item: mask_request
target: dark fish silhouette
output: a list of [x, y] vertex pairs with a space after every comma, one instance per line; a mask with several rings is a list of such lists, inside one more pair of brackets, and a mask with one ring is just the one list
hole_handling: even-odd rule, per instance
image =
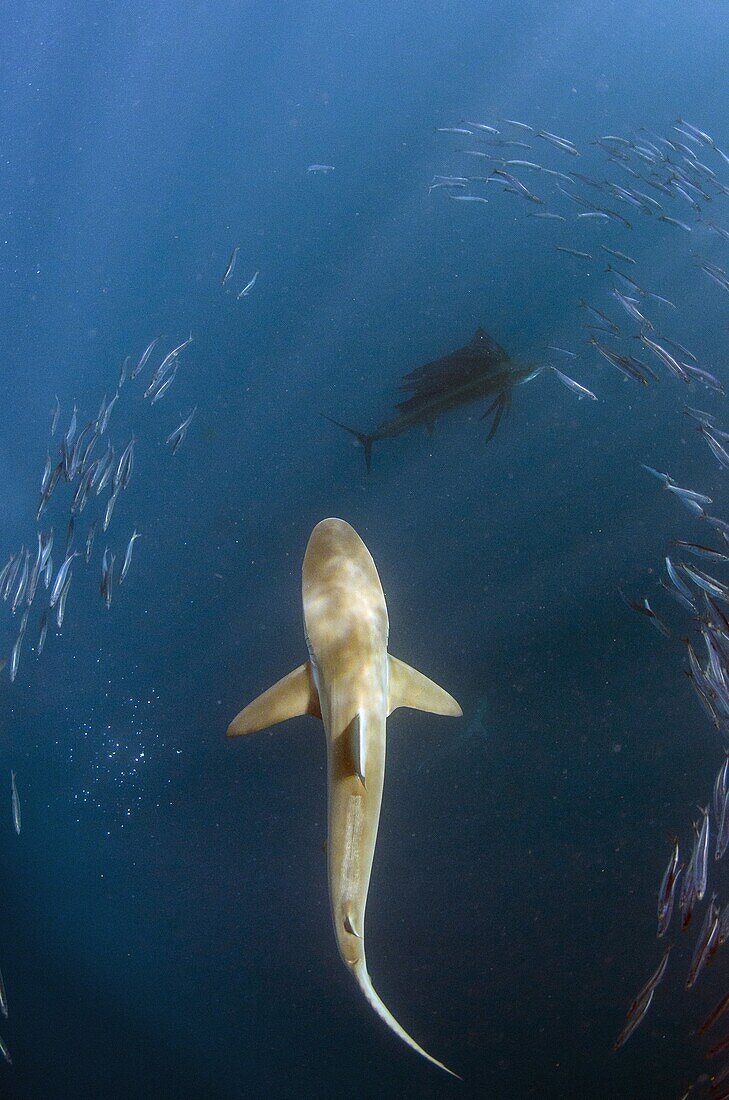
[[372, 446], [378, 440], [395, 437], [421, 425], [431, 432], [439, 415], [481, 398], [492, 399], [482, 418], [493, 416], [487, 442], [493, 438], [504, 415], [508, 411], [514, 386], [529, 380], [542, 368], [512, 360], [504, 349], [480, 327], [468, 344], [445, 356], [417, 368], [406, 375], [400, 388], [411, 395], [397, 404], [395, 414], [384, 421], [370, 433], [360, 431], [329, 417], [325, 418], [354, 436], [363, 445], [367, 472], [371, 469]]

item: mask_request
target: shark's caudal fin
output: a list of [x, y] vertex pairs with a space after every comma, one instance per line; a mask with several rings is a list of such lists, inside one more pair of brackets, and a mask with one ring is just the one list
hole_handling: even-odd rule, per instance
[[249, 704], [234, 718], [227, 730], [227, 736], [232, 737], [253, 733], [277, 724], [290, 718], [308, 714], [321, 718], [318, 693], [308, 661], [284, 677]]
[[370, 435], [348, 426], [324, 414], [321, 414], [325, 419], [353, 435], [363, 447], [367, 473], [371, 473], [371, 463], [373, 439]]
[[389, 668], [389, 699], [388, 714], [400, 707], [407, 707], [431, 713], [448, 716], [462, 716], [462, 709], [452, 696], [424, 675], [405, 663], [388, 654]]
[[357, 981], [369, 1004], [389, 1028], [410, 1047], [432, 1064], [438, 1067], [457, 1079], [462, 1080], [459, 1075], [424, 1050], [405, 1030], [398, 1022], [381, 999], [374, 988], [366, 964], [366, 960], [363, 954], [359, 961], [351, 968]]

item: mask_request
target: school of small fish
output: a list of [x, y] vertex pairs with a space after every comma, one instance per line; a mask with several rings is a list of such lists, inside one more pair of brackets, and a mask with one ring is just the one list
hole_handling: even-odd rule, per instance
[[[17, 678], [31, 611], [40, 609], [35, 653], [38, 658], [43, 654], [52, 618], [61, 633], [75, 565], [91, 566], [96, 532], [107, 533], [118, 497], [128, 487], [134, 471], [136, 436], [115, 445], [108, 436], [112, 414], [123, 394], [133, 401], [134, 387], [130, 384], [147, 367], [163, 337], [152, 340], [131, 368], [132, 357], [125, 358], [112, 399], [104, 395], [96, 415], [79, 430], [80, 412], [74, 403], [67, 429], [58, 433], [62, 412], [57, 397], [51, 412], [50, 438], [59, 455], [54, 461], [50, 447], [42, 475], [36, 520], [39, 524], [47, 509], [59, 501], [62, 486], [69, 486], [63, 506], [67, 511], [65, 539], [59, 535], [59, 524], [38, 527], [35, 534], [36, 548], [22, 546], [11, 554], [0, 570], [0, 598], [8, 607], [10, 616], [21, 615], [7, 663], [11, 683]], [[181, 365], [180, 356], [193, 341], [192, 334], [167, 353], [155, 369], [143, 396], [137, 388], [136, 399], [157, 402], [170, 388]], [[116, 555], [107, 544], [103, 552], [100, 582], [101, 596], [107, 609], [111, 608]], [[174, 456], [183, 444], [196, 412], [196, 406], [168, 436], [165, 441]], [[21, 805], [16, 774], [12, 769], [10, 779], [12, 825], [17, 836], [21, 834]], [[117, 583], [122, 585], [131, 567], [134, 544], [143, 536], [136, 528], [127, 539]], [[7, 1019], [8, 1003], [4, 982], [0, 973], [0, 1011]], [[82, 515], [88, 522], [82, 548], [75, 545]], [[0, 1055], [11, 1065], [12, 1060], [4, 1040], [0, 1037]], [[52, 554], [56, 550], [56, 569]]]
[[[515, 119], [499, 119], [494, 124], [462, 120], [457, 125], [436, 127], [436, 132], [458, 140], [459, 146], [450, 153], [457, 165], [451, 173], [433, 176], [427, 192], [445, 195], [450, 201], [483, 208], [483, 218], [493, 210], [494, 188], [526, 202], [525, 214], [555, 228], [563, 239], [553, 239], [548, 246], [576, 268], [579, 264], [589, 286], [601, 295], [600, 305], [582, 299], [586, 340], [600, 359], [642, 386], [658, 380], [655, 362], [686, 384], [693, 382], [723, 395], [723, 383], [679, 342], [659, 333], [672, 322], [678, 307], [653, 286], [645, 285], [626, 270], [638, 267], [627, 243], [636, 218], [650, 217], [658, 233], [701, 236], [701, 249], [729, 238], [729, 228], [717, 224], [706, 212], [716, 198], [728, 195], [729, 157], [706, 132], [679, 118], [665, 137], [643, 129], [633, 136], [604, 134], [581, 150], [568, 138]], [[729, 272], [696, 250], [695, 244], [687, 260], [723, 291], [729, 293]], [[596, 398], [592, 391], [549, 363], [555, 376], [578, 397]], [[574, 247], [574, 234], [579, 226], [592, 225], [587, 246]], [[632, 325], [628, 332], [606, 311], [617, 305]], [[621, 237], [620, 248], [599, 236], [607, 226]], [[548, 345], [546, 350], [576, 358], [577, 352]], [[470, 174], [473, 160], [485, 166], [483, 174]], [[542, 154], [547, 148], [554, 151], [548, 164]], [[582, 172], [570, 167], [578, 157]], [[634, 354], [639, 339], [643, 357]], [[655, 318], [647, 316], [654, 307], [660, 311]], [[531, 159], [523, 159], [521, 150], [528, 150]], [[587, 230], [580, 230], [580, 245]]]
[[[709, 134], [679, 117], [664, 136], [643, 128], [635, 134], [604, 134], [582, 150], [568, 138], [516, 120], [495, 120], [494, 124], [467, 121], [437, 130], [459, 140], [453, 174], [434, 176], [428, 189], [454, 201], [488, 207], [495, 187], [526, 203], [525, 214], [552, 226], [554, 251], [588, 275], [592, 301], [582, 300], [586, 347], [573, 349], [552, 345], [546, 349], [569, 360], [581, 360], [589, 350], [629, 379], [647, 387], [667, 374], [690, 388], [725, 395], [725, 383], [672, 334], [681, 312], [641, 271], [628, 243], [635, 219], [650, 219], [656, 233], [676, 235], [677, 252], [717, 289], [717, 308], [729, 289], [729, 272], [705, 252], [727, 247], [729, 228], [718, 223], [712, 212], [729, 193], [729, 157]], [[729, 562], [729, 523], [713, 513], [710, 495], [682, 485], [669, 474], [644, 464], [643, 470], [682, 504], [700, 532], [673, 540], [662, 565], [660, 586], [692, 617], [685, 641], [688, 675], [699, 702], [721, 736], [724, 754], [711, 795], [695, 820], [685, 846], [674, 839], [658, 890], [657, 937], [663, 941], [678, 924], [685, 933], [703, 907], [683, 984], [691, 991], [729, 938], [729, 899], [720, 903], [718, 889], [710, 889], [711, 872], [729, 849], [729, 581], [713, 573]], [[682, 956], [674, 941], [667, 945], [653, 972], [631, 1002], [613, 1049], [621, 1049], [647, 1016], [673, 954], [677, 966]], [[683, 410], [696, 429], [697, 445], [705, 444], [721, 468], [729, 471], [729, 421], [695, 407], [692, 398]], [[704, 1051], [712, 1069], [687, 1088], [681, 1100], [705, 1085], [713, 1100], [729, 1100], [729, 1060], [714, 1069], [714, 1059], [729, 1052], [729, 1032]], [[676, 635], [644, 595], [636, 599], [617, 589], [624, 602], [667, 639]], [[729, 991], [693, 1032], [702, 1041], [724, 1017], [729, 1022]], [[552, 364], [555, 376], [578, 397], [596, 395]], [[583, 246], [587, 230], [581, 229], [577, 248], [566, 231], [590, 223], [592, 244]], [[485, 175], [470, 175], [466, 157], [487, 165]], [[536, 151], [550, 146], [555, 151], [549, 163]], [[577, 157], [582, 171], [572, 168]]]

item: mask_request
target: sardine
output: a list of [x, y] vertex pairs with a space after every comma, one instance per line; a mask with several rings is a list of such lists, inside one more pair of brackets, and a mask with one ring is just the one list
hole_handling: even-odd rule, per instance
[[197, 411], [196, 405], [188, 416], [166, 439], [166, 444], [172, 446], [172, 453], [175, 455], [186, 438], [187, 432]]
[[67, 432], [64, 437], [64, 441], [67, 452], [70, 452], [76, 432], [77, 422], [77, 407], [74, 402], [72, 416]]
[[169, 389], [175, 380], [178, 368], [178, 364], [175, 367], [162, 382], [154, 393], [151, 404], [155, 403], [163, 397]]
[[577, 394], [578, 398], [587, 397], [593, 400], [597, 401], [598, 399], [594, 393], [560, 371], [552, 365], [551, 369], [563, 384], [567, 388], [572, 392]]
[[118, 462], [117, 468], [114, 474], [113, 486], [115, 493], [120, 487], [126, 489], [130, 481], [133, 469], [134, 457], [134, 449], [136, 440], [133, 435], [131, 440], [121, 455]]
[[46, 640], [48, 628], [48, 616], [47, 611], [44, 611], [41, 623], [38, 644], [37, 642], [36, 653], [39, 658], [42, 654]]
[[59, 570], [53, 582], [50, 594], [49, 605], [53, 609], [60, 595], [67, 578], [74, 559], [80, 555], [80, 551], [74, 551], [66, 557]]
[[106, 548], [104, 553], [102, 565], [102, 576], [100, 586], [101, 594], [105, 602], [106, 608], [110, 609], [112, 599], [113, 579], [113, 575], [115, 560], [115, 555]]
[[729, 1006], [729, 993], [727, 993], [718, 1003], [705, 1019], [697, 1030], [696, 1034], [700, 1036], [704, 1034], [713, 1027]]
[[729, 844], [729, 792], [724, 790], [722, 799], [717, 816], [717, 833], [714, 856], [715, 860], [718, 861], [722, 859]]
[[16, 774], [14, 770], [11, 770], [11, 793], [12, 813], [13, 825], [17, 836], [21, 834], [21, 811], [20, 802], [17, 785]]
[[156, 389], [168, 372], [176, 362], [179, 356], [193, 341], [193, 337], [191, 333], [188, 338], [179, 345], [170, 351], [156, 370], [147, 389], [144, 394], [145, 398], [149, 397]]
[[248, 295], [253, 288], [256, 283], [257, 279], [259, 275], [259, 271], [256, 271], [251, 279], [247, 285], [238, 293], [237, 298], [239, 300], [244, 297]]
[[162, 337], [161, 335], [153, 339], [143, 353], [137, 364], [132, 371], [130, 376], [132, 380], [137, 377], [148, 361], [157, 344], [161, 341]]
[[131, 537], [127, 547], [124, 560], [123, 565], [119, 579], [119, 584], [123, 583], [129, 569], [131, 562], [134, 543], [137, 539], [141, 537], [141, 534], [135, 529]]
[[688, 976], [684, 987], [689, 990], [695, 985], [706, 963], [716, 939], [719, 919], [719, 911], [715, 903], [716, 895], [714, 895], [709, 903], [694, 951]]
[[612, 291], [612, 295], [623, 307], [627, 313], [641, 324], [650, 330], [654, 327], [650, 321], [638, 310], [636, 300], [625, 295], [614, 287]]
[[540, 130], [536, 132], [536, 136], [541, 138], [563, 151], [575, 156], [579, 155], [579, 152], [572, 142], [567, 139], [546, 131]]
[[694, 599], [691, 591], [681, 579], [668, 555], [665, 559], [666, 567], [669, 578], [679, 592], [690, 602]]
[[701, 559], [725, 563], [729, 561], [729, 555], [699, 544], [676, 539], [671, 543]]
[[600, 247], [606, 252], [612, 255], [621, 261], [626, 262], [632, 265], [635, 265], [637, 261], [624, 253], [610, 248], [601, 244]]
[[95, 518], [91, 524], [88, 531], [85, 549], [85, 561], [88, 565], [91, 555], [97, 526], [98, 522], [98, 518]]
[[240, 249], [240, 246], [235, 246], [232, 252], [225, 272], [222, 278], [221, 285], [224, 287], [232, 276]]
[[105, 534], [109, 526], [120, 490], [119, 488], [115, 488], [112, 493], [107, 502], [102, 529]]
[[58, 630], [62, 628], [65, 612], [66, 603], [71, 585], [72, 577], [72, 573], [69, 573], [67, 580], [60, 594], [56, 609], [56, 619]]
[[628, 1011], [625, 1025], [614, 1045], [614, 1049], [619, 1049], [627, 1040], [644, 1017], [650, 1005], [655, 990], [660, 983], [665, 973], [671, 949], [669, 944], [657, 968], [634, 999]]
[[679, 849], [678, 840], [675, 838], [672, 851], [660, 885], [658, 904], [658, 936], [661, 937], [665, 934], [669, 927], [673, 909], [676, 886], [680, 875], [680, 869], [678, 865], [679, 855]]
[[108, 427], [109, 419], [112, 411], [119, 398], [119, 394], [118, 391], [106, 407], [97, 427], [98, 436], [100, 437], [104, 435]]

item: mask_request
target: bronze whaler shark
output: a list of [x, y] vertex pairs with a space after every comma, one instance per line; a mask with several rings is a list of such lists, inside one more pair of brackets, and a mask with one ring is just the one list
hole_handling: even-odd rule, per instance
[[321, 718], [326, 735], [328, 762], [328, 881], [333, 921], [339, 951], [372, 1008], [403, 1041], [432, 1063], [449, 1073], [453, 1072], [426, 1052], [400, 1025], [376, 993], [367, 968], [364, 945], [364, 917], [381, 807], [386, 753], [386, 718], [401, 705], [441, 715], [462, 716], [461, 708], [449, 694], [419, 672], [387, 653], [389, 622], [383, 591], [374, 561], [358, 534], [343, 520], [330, 517], [313, 529], [304, 557], [302, 577], [303, 613], [309, 659], [240, 711], [226, 732], [232, 737], [264, 729], [292, 717], [308, 714]]
[[441, 358], [423, 365], [408, 373], [400, 388], [412, 394], [397, 405], [395, 415], [384, 421], [371, 434], [359, 431], [331, 418], [325, 417], [354, 436], [363, 446], [367, 471], [370, 472], [372, 447], [375, 442], [400, 435], [415, 427], [424, 426], [431, 432], [439, 415], [480, 398], [493, 399], [481, 419], [494, 414], [487, 442], [493, 438], [504, 415], [509, 410], [513, 387], [534, 378], [542, 368], [512, 360], [504, 349], [482, 329], [478, 328], [472, 340], [465, 346]]

